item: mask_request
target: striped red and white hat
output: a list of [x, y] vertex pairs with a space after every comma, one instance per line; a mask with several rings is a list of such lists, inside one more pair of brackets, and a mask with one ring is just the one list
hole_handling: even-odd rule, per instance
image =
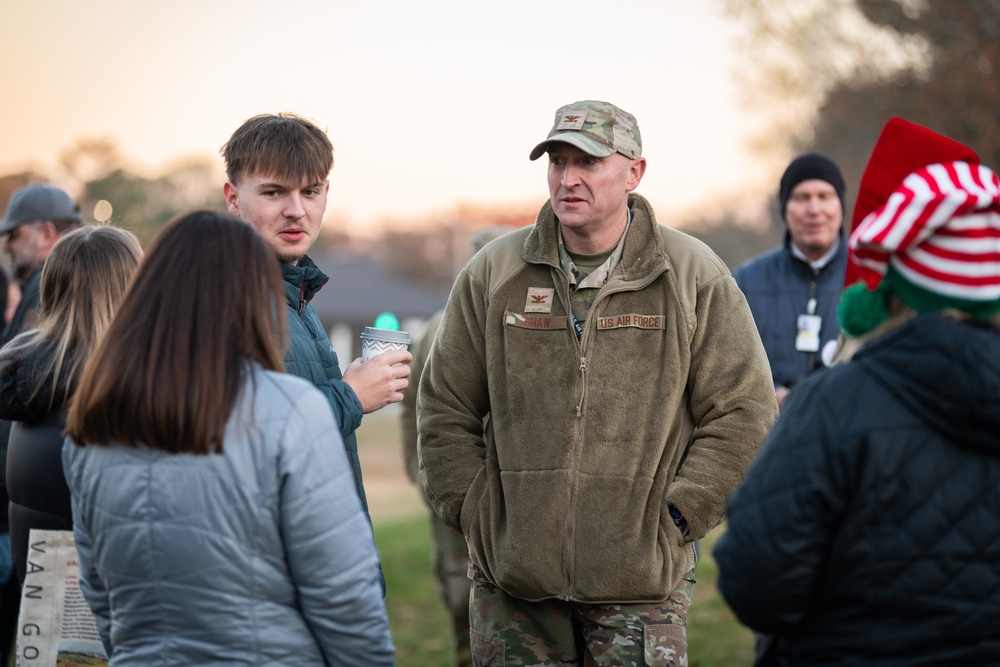
[[[911, 122], [899, 117], [893, 117], [888, 120], [879, 135], [860, 182], [848, 236], [870, 214], [883, 205], [908, 175], [927, 165], [957, 161], [979, 164], [979, 157], [971, 148], [924, 126]], [[873, 287], [881, 280], [881, 276], [861, 267], [849, 258], [845, 275], [845, 287], [849, 287], [859, 280], [865, 280]]]
[[[1000, 310], [1000, 179], [987, 167], [963, 161], [954, 161], [925, 166], [907, 176], [883, 205], [865, 217], [849, 236], [850, 259], [864, 269], [868, 277], [866, 291], [897, 296], [910, 307], [920, 312], [957, 309], [978, 317], [989, 317]], [[884, 317], [874, 317], [846, 292], [841, 304], [841, 324], [847, 334], [855, 336], [873, 329]], [[861, 283], [848, 291], [865, 289]]]

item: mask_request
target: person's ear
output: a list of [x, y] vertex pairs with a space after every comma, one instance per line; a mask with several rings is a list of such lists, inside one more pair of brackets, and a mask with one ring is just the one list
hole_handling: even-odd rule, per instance
[[626, 191], [631, 192], [637, 188], [644, 174], [646, 167], [646, 159], [641, 157], [631, 161], [628, 170], [628, 176], [626, 184]]
[[55, 244], [59, 237], [59, 233], [55, 225], [52, 221], [46, 220], [39, 225], [37, 230], [39, 245], [47, 251], [51, 249]]
[[230, 182], [227, 181], [223, 188], [227, 209], [230, 214], [239, 218], [239, 207], [238, 190], [236, 186]]

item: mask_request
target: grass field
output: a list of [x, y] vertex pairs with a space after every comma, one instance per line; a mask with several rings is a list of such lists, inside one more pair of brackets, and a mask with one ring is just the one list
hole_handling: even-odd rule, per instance
[[[449, 641], [447, 620], [430, 573], [430, 552], [429, 531], [426, 513], [411, 517], [376, 523], [376, 533], [387, 583], [386, 599], [399, 667], [445, 667], [449, 665]], [[715, 564], [708, 553], [716, 535], [703, 542], [694, 602], [689, 615], [689, 666], [694, 667], [729, 667], [752, 664], [752, 635], [737, 623], [714, 587], [716, 572]]]
[[[386, 599], [399, 667], [448, 667], [450, 663], [448, 624], [431, 572], [428, 514], [416, 490], [405, 477], [402, 467], [398, 421], [392, 411], [374, 418], [368, 416], [358, 434], [366, 486], [387, 586]], [[718, 529], [701, 542], [695, 599], [689, 614], [689, 667], [734, 667], [752, 664], [753, 653], [751, 632], [736, 622], [731, 612], [717, 593], [714, 585], [717, 571], [710, 551], [719, 534]]]

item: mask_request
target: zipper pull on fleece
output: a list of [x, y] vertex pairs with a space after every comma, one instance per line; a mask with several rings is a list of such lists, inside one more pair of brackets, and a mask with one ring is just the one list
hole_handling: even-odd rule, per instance
[[586, 391], [586, 377], [585, 377], [587, 368], [586, 363], [586, 357], [582, 355], [580, 364], [581, 380], [581, 387], [580, 400], [576, 408], [576, 416], [579, 417], [582, 415], [582, 408]]

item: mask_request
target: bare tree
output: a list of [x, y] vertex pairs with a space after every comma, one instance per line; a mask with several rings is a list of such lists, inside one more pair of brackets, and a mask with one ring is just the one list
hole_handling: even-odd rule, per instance
[[1000, 0], [721, 0], [727, 14], [741, 26], [737, 46], [742, 54], [739, 78], [745, 102], [758, 119], [757, 147], [765, 161], [787, 160], [791, 153], [810, 147], [828, 153], [842, 166], [848, 186], [848, 214], [852, 208], [856, 188], [880, 129], [891, 116], [900, 116], [972, 146], [987, 165], [1000, 166], [1000, 50]]
[[70, 147], [62, 151], [59, 156], [59, 163], [71, 178], [80, 184], [104, 177], [122, 166], [122, 157], [116, 143], [112, 139], [105, 137], [99, 138], [80, 138]]
[[978, 152], [983, 162], [991, 167], [1000, 168], [1000, 59], [1000, 0], [964, 0], [960, 2], [922, 2], [905, 5], [884, 0], [859, 0], [858, 5], [868, 20], [906, 35], [919, 35], [928, 42], [930, 57], [929, 68], [920, 77], [904, 72], [888, 82], [844, 82], [832, 89], [818, 114], [815, 146], [821, 150], [834, 151], [843, 156], [845, 176], [852, 182], [858, 182], [880, 129], [890, 117], [899, 116], [923, 125], [966, 144]]
[[[921, 34], [902, 34], [892, 28], [874, 23], [862, 12], [855, 0], [721, 0], [724, 10], [742, 28], [735, 45], [741, 56], [737, 74], [745, 105], [758, 119], [759, 130], [754, 148], [764, 157], [784, 161], [790, 153], [812, 144], [819, 111], [831, 90], [847, 81], [853, 84], [877, 84], [892, 80], [905, 71], [923, 77], [930, 63], [929, 43]], [[887, 4], [901, 5], [898, 0], [882, 0]]]

